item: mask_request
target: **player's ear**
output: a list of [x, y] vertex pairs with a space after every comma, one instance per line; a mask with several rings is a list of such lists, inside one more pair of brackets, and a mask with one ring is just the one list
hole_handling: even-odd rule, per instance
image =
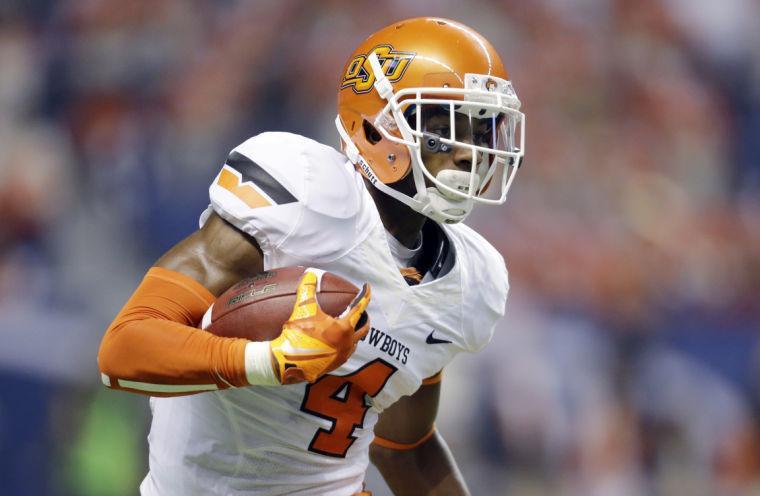
[[362, 125], [366, 140], [372, 145], [376, 144], [382, 140], [382, 136], [379, 132], [370, 122], [365, 119]]

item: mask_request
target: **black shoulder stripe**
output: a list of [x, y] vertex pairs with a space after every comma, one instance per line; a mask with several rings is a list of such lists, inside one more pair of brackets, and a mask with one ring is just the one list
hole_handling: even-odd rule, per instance
[[226, 165], [230, 166], [241, 174], [243, 182], [250, 181], [263, 191], [277, 204], [283, 204], [296, 202], [297, 200], [288, 190], [259, 165], [247, 157], [237, 152], [233, 151], [228, 157], [226, 161]]

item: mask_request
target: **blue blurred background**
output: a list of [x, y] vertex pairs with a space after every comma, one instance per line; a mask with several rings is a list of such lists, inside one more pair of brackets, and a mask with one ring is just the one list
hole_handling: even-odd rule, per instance
[[[527, 158], [505, 207], [477, 209], [470, 222], [505, 254], [513, 283], [507, 316], [483, 354], [461, 357], [446, 370], [439, 426], [451, 445], [475, 495], [760, 495], [760, 28], [760, 4], [755, 0], [710, 0], [365, 1], [3, 0], [0, 4], [0, 486], [7, 495], [133, 495], [146, 470], [147, 399], [102, 388], [95, 360], [100, 336], [145, 271], [162, 252], [196, 228], [198, 215], [207, 204], [207, 188], [232, 146], [263, 130], [288, 130], [338, 145], [332, 122], [338, 76], [349, 53], [367, 35], [390, 22], [410, 16], [435, 15], [461, 20], [489, 38], [501, 53], [527, 114]], [[369, 474], [370, 490], [387, 495], [375, 473]]]

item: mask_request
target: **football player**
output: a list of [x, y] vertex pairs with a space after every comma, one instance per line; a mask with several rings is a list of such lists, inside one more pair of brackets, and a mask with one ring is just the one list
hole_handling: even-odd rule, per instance
[[[342, 152], [293, 133], [263, 133], [234, 148], [210, 187], [210, 206], [201, 216], [199, 229], [158, 259], [104, 335], [97, 360], [107, 387], [151, 395], [150, 469], [140, 488], [142, 495], [351, 495], [361, 493], [366, 468], [371, 458], [395, 494], [467, 494], [466, 486], [446, 445], [434, 427], [443, 369], [458, 352], [478, 352], [489, 340], [496, 322], [504, 313], [508, 284], [504, 260], [489, 243], [462, 223], [475, 204], [502, 204], [523, 156], [524, 116], [501, 60], [491, 44], [471, 28], [447, 19], [419, 18], [397, 22], [373, 34], [356, 49], [345, 64], [339, 89], [337, 125]], [[299, 286], [299, 302], [279, 338], [267, 343], [219, 337], [197, 328], [213, 299], [239, 280], [273, 267], [310, 266]], [[333, 318], [307, 305], [322, 270], [332, 271], [359, 285], [369, 283], [341, 318]], [[360, 318], [366, 307], [372, 325]]]

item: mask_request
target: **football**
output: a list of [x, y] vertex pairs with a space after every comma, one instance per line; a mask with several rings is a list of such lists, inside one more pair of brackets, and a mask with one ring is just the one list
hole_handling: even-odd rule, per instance
[[[218, 336], [243, 338], [253, 341], [265, 341], [275, 339], [281, 333], [283, 325], [291, 315], [296, 298], [296, 290], [306, 267], [298, 266], [268, 270], [249, 278], [243, 279], [220, 295], [204, 316], [201, 324], [202, 328]], [[354, 284], [335, 274], [325, 271], [317, 288], [317, 300], [323, 312], [337, 317], [352, 301], [360, 290]]]

